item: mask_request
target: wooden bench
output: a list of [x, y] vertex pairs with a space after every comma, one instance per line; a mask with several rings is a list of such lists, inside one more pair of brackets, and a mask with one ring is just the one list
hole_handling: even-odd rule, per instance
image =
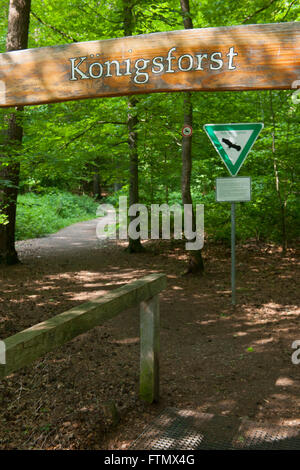
[[75, 337], [99, 325], [121, 313], [125, 310], [140, 304], [140, 397], [150, 403], [159, 400], [159, 299], [158, 295], [166, 286], [166, 275], [154, 273], [146, 276], [138, 280], [121, 287], [55, 316], [50, 319], [35, 325], [3, 340], [5, 351], [5, 364], [0, 364], [0, 379], [31, 363], [45, 354], [64, 344]]

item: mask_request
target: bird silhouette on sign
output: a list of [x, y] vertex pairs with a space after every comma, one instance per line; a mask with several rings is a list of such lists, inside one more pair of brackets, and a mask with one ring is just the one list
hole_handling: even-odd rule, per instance
[[238, 151], [242, 150], [241, 149], [241, 146], [237, 145], [233, 143], [228, 139], [224, 138], [222, 138], [222, 142], [224, 142], [228, 147], [229, 148], [233, 148], [237, 150]]

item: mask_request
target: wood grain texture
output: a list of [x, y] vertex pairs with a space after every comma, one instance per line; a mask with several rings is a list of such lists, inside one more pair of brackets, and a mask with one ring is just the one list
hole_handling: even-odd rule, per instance
[[[225, 91], [263, 89], [291, 89], [293, 82], [300, 79], [300, 22], [250, 25], [165, 32], [100, 41], [96, 41], [33, 49], [0, 54], [0, 107], [28, 105], [79, 99], [159, 92], [184, 91], [188, 90], [201, 91]], [[106, 62], [118, 61], [110, 64]]]
[[158, 402], [159, 400], [159, 370], [160, 332], [159, 296], [157, 295], [152, 298], [140, 303], [140, 384], [139, 389], [141, 398], [149, 403]]
[[94, 300], [82, 304], [7, 338], [3, 341], [5, 348], [6, 364], [0, 364], [0, 379], [21, 368], [30, 364], [35, 360], [69, 341], [75, 337], [105, 322], [121, 313], [128, 308], [133, 307], [158, 295], [166, 286], [166, 275], [155, 273], [146, 276], [94, 299]]

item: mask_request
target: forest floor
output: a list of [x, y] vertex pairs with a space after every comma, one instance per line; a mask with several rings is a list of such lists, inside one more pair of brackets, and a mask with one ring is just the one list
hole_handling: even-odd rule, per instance
[[[292, 342], [300, 339], [299, 316], [299, 259], [295, 248], [290, 248], [284, 256], [276, 245], [251, 242], [237, 246], [237, 307], [231, 307], [230, 276], [230, 248], [222, 244], [205, 243], [203, 251], [205, 271], [204, 277], [184, 276], [187, 256], [183, 243], [166, 241], [146, 241], [146, 253], [132, 255], [124, 251], [125, 242], [100, 241], [95, 238], [95, 221], [77, 224], [50, 237], [18, 242], [17, 247], [22, 264], [1, 270], [0, 339], [4, 338], [151, 272], [167, 273], [168, 287], [161, 294], [161, 365], [160, 402], [153, 405], [143, 403], [138, 397], [139, 365], [139, 308], [128, 310], [101, 326], [97, 327], [0, 382], [0, 449], [126, 449], [166, 406], [235, 417], [248, 417], [253, 421], [300, 427], [300, 365], [292, 364]], [[112, 403], [118, 408], [119, 422], [111, 418], [109, 411]]]

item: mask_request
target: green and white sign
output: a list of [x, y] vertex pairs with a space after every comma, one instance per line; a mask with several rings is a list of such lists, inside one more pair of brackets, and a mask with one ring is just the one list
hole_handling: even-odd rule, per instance
[[252, 147], [264, 125], [263, 123], [230, 123], [226, 124], [205, 124], [204, 129], [215, 148], [225, 164], [231, 176], [236, 176]]

